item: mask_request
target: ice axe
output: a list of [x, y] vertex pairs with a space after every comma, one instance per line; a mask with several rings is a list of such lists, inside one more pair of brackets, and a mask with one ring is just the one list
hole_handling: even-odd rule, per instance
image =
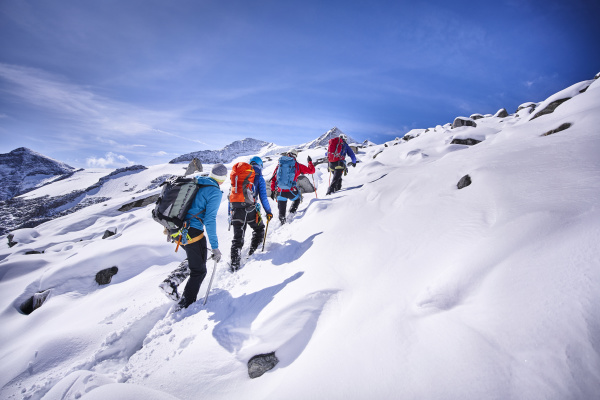
[[267, 218], [267, 223], [266, 225], [264, 237], [262, 249], [263, 250], [260, 250], [264, 252], [264, 248], [266, 241], [267, 234], [268, 228], [268, 227], [270, 220], [271, 219]]
[[213, 270], [206, 293], [203, 304], [204, 305], [206, 304], [209, 293], [211, 288], [215, 273], [217, 264], [217, 262], [215, 259]]

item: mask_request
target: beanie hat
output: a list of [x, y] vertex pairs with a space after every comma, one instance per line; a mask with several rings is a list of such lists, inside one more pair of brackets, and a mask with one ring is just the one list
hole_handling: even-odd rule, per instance
[[222, 164], [218, 164], [214, 165], [209, 176], [209, 177], [214, 179], [215, 180], [220, 184], [224, 182], [226, 180], [227, 176], [227, 168]]

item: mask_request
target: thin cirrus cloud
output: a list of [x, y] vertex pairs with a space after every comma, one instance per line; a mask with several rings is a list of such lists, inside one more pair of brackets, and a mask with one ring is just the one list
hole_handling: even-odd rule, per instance
[[37, 69], [0, 63], [0, 78], [9, 83], [5, 90], [11, 95], [19, 98], [30, 105], [76, 124], [90, 132], [96, 133], [100, 131], [106, 136], [122, 137], [122, 135], [140, 135], [153, 129], [153, 124], [165, 122], [178, 116], [162, 111], [147, 110], [125, 103], [106, 98], [96, 94], [90, 89], [70, 83], [61, 78]]

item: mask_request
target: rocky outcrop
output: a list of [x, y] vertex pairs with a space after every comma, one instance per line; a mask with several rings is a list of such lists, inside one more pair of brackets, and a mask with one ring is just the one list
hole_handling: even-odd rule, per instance
[[557, 107], [558, 107], [563, 103], [569, 100], [571, 98], [569, 97], [570, 98], [565, 98], [554, 101], [549, 104], [543, 109], [535, 114], [531, 119], [532, 120], [541, 116], [549, 114], [554, 112]]
[[144, 207], [150, 204], [156, 203], [160, 195], [161, 194], [156, 194], [151, 196], [136, 200], [132, 202], [125, 204], [118, 209], [118, 211], [125, 212], [130, 210], [134, 208], [139, 208]]
[[563, 123], [557, 128], [549, 131], [541, 135], [542, 136], [548, 136], [555, 133], [563, 131], [571, 127], [573, 125], [570, 123]]
[[272, 369], [277, 365], [279, 361], [274, 352], [273, 353], [254, 355], [248, 362], [248, 371], [249, 377], [253, 379], [262, 376], [266, 372]]
[[509, 114], [506, 109], [503, 108], [499, 110], [494, 115], [494, 117], [504, 118], [509, 116]]
[[35, 310], [41, 307], [48, 298], [51, 293], [51, 288], [43, 291], [38, 292], [33, 295], [20, 305], [19, 310], [24, 314], [29, 315]]
[[476, 113], [477, 114], [472, 114], [469, 118], [473, 120], [481, 119], [484, 118], [484, 115]]
[[465, 139], [453, 139], [451, 142], [451, 144], [458, 144], [470, 146], [475, 145], [481, 142], [480, 140], [469, 138]]
[[465, 127], [475, 127], [478, 125], [472, 119], [463, 117], [457, 117], [453, 122], [452, 126], [453, 130], [454, 128]]
[[186, 176], [192, 174], [196, 173], [203, 172], [203, 166], [199, 159], [197, 158], [193, 158], [188, 165], [188, 166], [185, 173]]

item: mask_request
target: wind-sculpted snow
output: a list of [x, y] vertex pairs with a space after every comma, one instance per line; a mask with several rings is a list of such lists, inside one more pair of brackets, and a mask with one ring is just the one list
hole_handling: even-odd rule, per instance
[[[486, 113], [476, 119], [477, 126], [452, 128], [450, 123], [409, 132], [413, 138], [359, 149], [359, 163], [343, 177], [342, 191], [325, 196], [330, 179], [326, 164], [319, 164], [313, 177], [317, 192], [305, 194], [297, 213], [284, 226], [275, 218], [269, 222], [264, 250], [247, 257], [250, 232], [246, 234], [242, 268], [233, 275], [226, 266], [233, 233], [227, 229], [227, 201], [224, 195], [216, 220], [223, 261], [216, 265], [215, 276], [206, 306], [202, 304], [215, 263], [209, 260], [197, 303], [173, 313], [173, 304], [157, 286], [186, 258], [182, 250], [176, 253], [150, 215], [152, 204], [118, 212], [123, 205], [159, 193], [158, 177], [183, 171], [181, 166], [163, 165], [112, 179], [96, 190], [109, 199], [31, 228], [14, 230], [13, 247], [0, 246], [0, 398], [13, 399], [177, 398], [182, 399], [389, 398], [460, 399], [592, 399], [600, 392], [600, 248], [600, 166], [599, 162], [600, 84], [587, 81], [569, 88], [570, 99], [549, 113], [532, 120], [529, 106], [502, 118]], [[256, 355], [275, 353], [279, 363], [255, 380], [248, 376], [248, 361]], [[52, 290], [45, 302], [28, 316], [18, 312], [20, 302], [43, 290]], [[94, 283], [96, 272], [114, 266], [119, 268], [108, 285]], [[304, 148], [298, 159], [322, 157], [323, 148]], [[481, 141], [475, 145], [453, 144], [454, 139]], [[265, 160], [265, 171], [274, 171], [276, 159]], [[458, 189], [457, 182], [469, 175], [471, 184]], [[569, 122], [570, 127], [542, 136]], [[118, 233], [102, 240], [105, 230]], [[552, 97], [536, 104], [552, 104]], [[228, 180], [220, 188], [229, 192]]]

